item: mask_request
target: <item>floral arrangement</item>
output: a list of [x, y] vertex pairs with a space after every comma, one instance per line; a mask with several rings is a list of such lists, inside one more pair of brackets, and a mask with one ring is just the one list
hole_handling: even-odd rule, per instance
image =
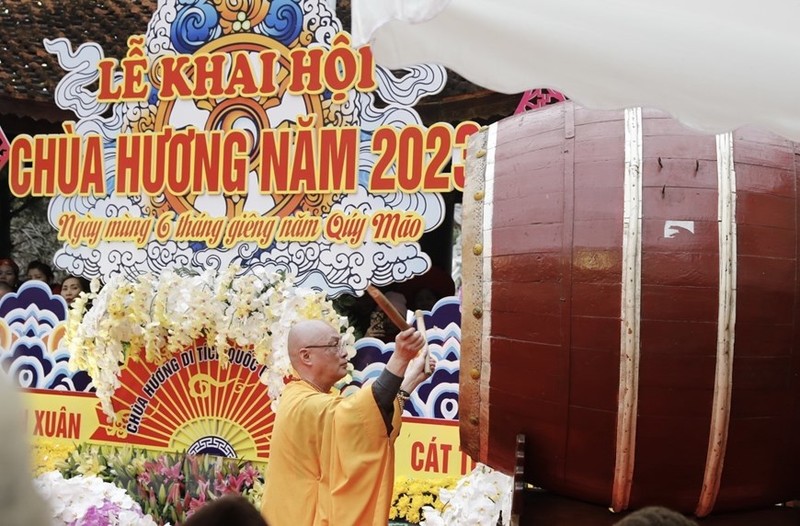
[[217, 348], [220, 361], [225, 365], [228, 360], [227, 349], [232, 346], [252, 349], [258, 362], [268, 367], [266, 382], [273, 402], [278, 400], [287, 376], [292, 374], [287, 347], [287, 332], [296, 321], [304, 319], [322, 319], [341, 330], [351, 358], [355, 355], [353, 330], [348, 327], [347, 318], [339, 315], [323, 293], [295, 286], [293, 275], [256, 268], [243, 275], [240, 267], [232, 266], [223, 272], [207, 271], [199, 273], [165, 271], [157, 277], [145, 273], [131, 282], [120, 275], [113, 276], [101, 290], [96, 279], [92, 284], [92, 290], [74, 301], [68, 316], [65, 340], [71, 354], [70, 367], [86, 371], [91, 376], [104, 412], [111, 418], [115, 418], [111, 402], [114, 391], [120, 386], [119, 375], [126, 360], [137, 356], [130, 349], [144, 349], [145, 361], [161, 364], [202, 337]]
[[[179, 524], [206, 502], [230, 493], [243, 494], [256, 508], [260, 507], [263, 494], [263, 465], [234, 459], [204, 455], [198, 456], [176, 453], [164, 453], [128, 447], [102, 446], [84, 444], [65, 446], [46, 440], [36, 440], [37, 457], [46, 456], [47, 460], [36, 463], [42, 465], [55, 463], [57, 471], [40, 475], [36, 483], [45, 497], [67, 503], [55, 512], [56, 523], [78, 526], [88, 525], [129, 524], [125, 522], [104, 522], [104, 518], [118, 513], [125, 518], [137, 513], [134, 524]], [[475, 470], [464, 478], [412, 479], [402, 476], [396, 478], [389, 520], [432, 526], [502, 525], [509, 523], [513, 482], [511, 478], [479, 463]], [[78, 502], [71, 492], [79, 492], [77, 488], [103, 498]], [[119, 500], [123, 493], [134, 505]], [[89, 489], [100, 483], [105, 483], [101, 489]]]
[[444, 489], [440, 491], [439, 497], [443, 504], [441, 508], [430, 506], [423, 508], [424, 520], [420, 523], [424, 526], [485, 525], [508, 525], [510, 521], [513, 489], [513, 478], [479, 463], [470, 474], [459, 480], [453, 490]]
[[259, 508], [263, 491], [263, 476], [257, 464], [240, 460], [206, 455], [197, 456], [178, 453], [161, 453], [140, 449], [105, 446], [80, 445], [58, 465], [59, 472], [66, 478], [83, 477], [93, 475], [124, 490], [142, 509], [159, 523], [170, 521], [174, 524], [182, 522], [198, 508], [208, 501], [230, 493], [242, 494]]
[[137, 477], [137, 500], [147, 503], [142, 507], [147, 511], [180, 522], [208, 501], [226, 494], [241, 494], [253, 498], [248, 494], [259, 492], [253, 491], [257, 482], [261, 487], [261, 474], [252, 464], [222, 457], [178, 455], [163, 455], [145, 462], [142, 472]]
[[143, 513], [141, 507], [124, 490], [97, 477], [77, 477], [66, 479], [57, 470], [37, 477], [33, 484], [50, 506], [54, 525], [77, 526], [143, 526], [157, 526], [152, 517]]
[[32, 442], [32, 465], [33, 473], [35, 477], [55, 470], [59, 464], [63, 462], [75, 448], [75, 444], [69, 444], [39, 437]]
[[404, 476], [396, 477], [389, 519], [394, 520], [404, 520], [410, 523], [417, 524], [421, 521], [423, 506], [430, 506], [440, 511], [445, 504], [439, 498], [441, 490], [452, 489], [456, 484], [458, 479], [454, 477], [430, 480], [424, 479], [410, 479]]

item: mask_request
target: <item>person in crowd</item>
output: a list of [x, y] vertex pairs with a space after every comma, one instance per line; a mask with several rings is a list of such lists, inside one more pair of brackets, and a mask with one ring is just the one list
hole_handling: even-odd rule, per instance
[[74, 300], [79, 296], [81, 292], [90, 292], [90, 282], [85, 278], [78, 276], [69, 276], [62, 281], [60, 295], [65, 299], [68, 305], [71, 305]]
[[271, 526], [310, 526], [333, 525], [385, 526], [388, 522], [394, 479], [394, 442], [400, 430], [402, 407], [409, 394], [429, 376], [423, 369], [423, 357], [416, 357], [424, 342], [423, 334], [411, 328], [397, 334], [395, 349], [381, 375], [374, 382], [345, 398], [330, 392], [333, 385], [347, 374], [347, 352], [340, 333], [328, 324], [319, 320], [306, 320], [293, 325], [288, 334], [288, 350], [291, 363], [299, 378], [285, 386], [276, 415], [271, 442], [270, 462], [267, 468], [262, 513]]
[[652, 506], [643, 508], [632, 513], [616, 523], [615, 526], [697, 526], [696, 522], [675, 511], [659, 506]]
[[27, 280], [35, 280], [42, 281], [48, 284], [54, 294], [60, 293], [60, 286], [53, 284], [54, 274], [51, 267], [45, 263], [38, 260], [33, 260], [28, 264], [26, 274]]
[[15, 261], [9, 258], [0, 259], [0, 280], [12, 287], [15, 292], [19, 285], [19, 267]]
[[417, 291], [414, 297], [413, 304], [415, 310], [431, 311], [436, 303], [440, 298], [433, 289], [425, 287]]
[[[393, 342], [400, 330], [395, 326], [384, 312], [375, 304], [370, 316], [369, 326], [364, 334], [365, 337], [374, 337], [386, 343]], [[399, 292], [391, 291], [385, 293], [386, 297], [403, 317], [405, 318], [408, 310], [405, 296]]]
[[31, 454], [24, 427], [25, 418], [19, 395], [12, 386], [7, 376], [0, 374], [0, 399], [4, 401], [0, 406], [0, 476], [0, 523], [4, 526], [47, 526], [51, 525], [48, 505], [33, 486], [30, 462]]
[[403, 293], [408, 299], [410, 309], [415, 310], [432, 311], [435, 304], [440, 298], [455, 295], [455, 285], [453, 280], [449, 273], [437, 266], [432, 266], [426, 273], [396, 285], [398, 291]]
[[26, 274], [28, 280], [37, 280], [42, 281], [48, 284], [52, 283], [54, 275], [50, 266], [38, 260], [33, 260], [28, 264]]
[[193, 513], [182, 525], [186, 526], [267, 526], [266, 522], [256, 508], [244, 496], [230, 494], [210, 501]]
[[12, 292], [14, 291], [12, 287], [8, 284], [2, 281], [0, 281], [0, 298], [1, 298], [7, 294]]

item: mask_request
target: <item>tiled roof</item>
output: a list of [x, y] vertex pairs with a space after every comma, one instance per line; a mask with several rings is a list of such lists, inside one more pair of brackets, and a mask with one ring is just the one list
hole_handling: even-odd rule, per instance
[[[74, 47], [89, 41], [99, 43], [107, 57], [122, 58], [127, 50], [127, 36], [144, 33], [157, 4], [157, 0], [116, 1], [104, 0], [0, 0], [0, 113], [47, 119], [53, 122], [59, 122], [72, 116], [54, 106], [53, 95], [56, 85], [64, 73], [54, 56], [45, 51], [43, 40], [64, 37], [68, 38]], [[494, 95], [450, 72], [448, 84], [442, 92], [427, 102], [433, 104], [457, 99], [464, 110], [480, 113], [480, 105], [472, 105], [463, 100], [465, 95], [473, 94], [484, 101]], [[339, 0], [337, 11], [345, 29], [350, 27], [350, 0]], [[465, 115], [457, 120], [481, 116]]]
[[[120, 1], [78, 0], [0, 0], [0, 97], [19, 101], [23, 106], [26, 102], [53, 103], [54, 90], [63, 73], [55, 58], [44, 49], [43, 40], [66, 36], [74, 46], [90, 41], [97, 42], [109, 57], [122, 58], [126, 52], [127, 38], [130, 34], [144, 33], [151, 15], [158, 3], [154, 0]], [[25, 114], [24, 108], [19, 108], [19, 113]]]

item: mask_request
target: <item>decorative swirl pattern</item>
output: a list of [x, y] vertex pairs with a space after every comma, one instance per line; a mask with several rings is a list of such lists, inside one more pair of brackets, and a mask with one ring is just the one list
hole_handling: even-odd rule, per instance
[[97, 102], [97, 93], [90, 91], [89, 87], [98, 77], [97, 63], [105, 57], [101, 47], [95, 43], [86, 43], [80, 46], [73, 53], [69, 40], [65, 38], [44, 39], [45, 49], [58, 57], [59, 65], [69, 72], [57, 85], [55, 97], [61, 108], [72, 110], [79, 118], [83, 118], [104, 113], [108, 105]]
[[212, 387], [221, 388], [233, 383], [234, 385], [234, 393], [240, 393], [244, 391], [245, 384], [233, 378], [227, 381], [220, 381], [207, 374], [197, 374], [190, 379], [188, 388], [191, 395], [198, 398], [206, 398], [210, 396], [212, 391]]
[[388, 104], [392, 104], [404, 106], [415, 106], [423, 97], [440, 91], [445, 84], [447, 75], [444, 67], [440, 65], [426, 65], [403, 68], [398, 74], [380, 66], [376, 67], [376, 74], [378, 85], [378, 96]]
[[[430, 352], [437, 360], [437, 366], [433, 376], [421, 384], [406, 403], [403, 415], [451, 420], [458, 420], [458, 397], [460, 354], [460, 303], [456, 297], [447, 297], [438, 301], [432, 312], [425, 316], [425, 323], [428, 328], [426, 335]], [[354, 367], [353, 380], [342, 389], [345, 395], [351, 394], [379, 376], [394, 349], [394, 343], [386, 344], [374, 338], [363, 338], [356, 342], [356, 355], [351, 361]]]
[[126, 439], [128, 436], [128, 432], [126, 428], [126, 423], [130, 415], [130, 410], [123, 410], [116, 412], [114, 421], [107, 419], [105, 420], [111, 423], [102, 425], [109, 435], [122, 439]]
[[191, 266], [193, 254], [192, 250], [187, 242], [182, 242], [168, 241], [164, 243], [159, 243], [154, 241], [147, 244], [148, 266], [148, 272], [159, 273], [169, 268], [179, 268]]
[[219, 21], [219, 15], [216, 9], [206, 0], [178, 0], [178, 9], [176, 19], [172, 24], [170, 32], [172, 42], [177, 53], [189, 54], [194, 52], [210, 40]]
[[127, 124], [123, 130], [127, 133], [142, 133], [155, 131], [155, 120], [156, 106], [152, 104], [140, 103], [136, 105], [129, 107], [125, 119]]
[[318, 212], [325, 214], [329, 213], [335, 196], [334, 194], [323, 194], [307, 194], [305, 199], [301, 202], [301, 210], [312, 214]]
[[350, 96], [345, 104], [335, 104], [328, 98], [323, 101], [324, 120], [326, 125], [335, 127], [352, 126], [358, 126], [359, 120], [358, 116], [360, 109], [358, 102], [361, 98]]
[[243, 32], [248, 31], [264, 21], [270, 8], [270, 2], [266, 0], [212, 0], [220, 17], [219, 24], [222, 29], [222, 33], [226, 35], [235, 32]]
[[0, 342], [0, 368], [20, 386], [25, 388], [65, 390], [70, 391], [86, 391], [91, 389], [91, 378], [85, 373], [72, 373], [68, 368], [69, 354], [65, 349], [57, 348], [52, 351], [48, 349], [48, 341], [52, 338], [57, 339], [57, 335], [64, 326], [60, 323], [66, 318], [66, 306], [64, 300], [59, 295], [54, 296], [46, 285], [40, 282], [25, 282], [18, 292], [6, 295], [0, 302], [0, 314], [2, 325], [8, 333]]
[[148, 25], [146, 39], [146, 52], [152, 64], [159, 57], [163, 55], [174, 51], [170, 37], [170, 26], [177, 16], [175, 0], [159, 0], [158, 6], [151, 19]]
[[288, 47], [292, 47], [300, 35], [302, 28], [303, 18], [303, 14], [297, 2], [293, 0], [272, 0], [268, 13], [263, 23], [256, 26], [255, 31], [274, 38]]
[[309, 42], [314, 41], [328, 45], [330, 45], [332, 40], [335, 35], [343, 30], [341, 23], [331, 10], [327, 3], [319, 0], [303, 0], [301, 6], [303, 13], [303, 26], [304, 32], [313, 35]]

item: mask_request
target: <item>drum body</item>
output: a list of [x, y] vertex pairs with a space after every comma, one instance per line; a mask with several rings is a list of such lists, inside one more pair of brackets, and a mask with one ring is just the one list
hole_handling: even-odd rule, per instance
[[463, 332], [460, 397], [462, 447], [477, 460], [509, 473], [513, 472], [516, 434], [527, 436], [525, 475], [528, 482], [569, 497], [622, 509], [658, 504], [697, 514], [770, 505], [797, 497], [800, 479], [800, 354], [798, 350], [798, 148], [793, 142], [750, 128], [719, 136], [700, 134], [657, 111], [591, 112], [567, 102], [506, 119], [477, 134], [470, 146], [463, 215]]

